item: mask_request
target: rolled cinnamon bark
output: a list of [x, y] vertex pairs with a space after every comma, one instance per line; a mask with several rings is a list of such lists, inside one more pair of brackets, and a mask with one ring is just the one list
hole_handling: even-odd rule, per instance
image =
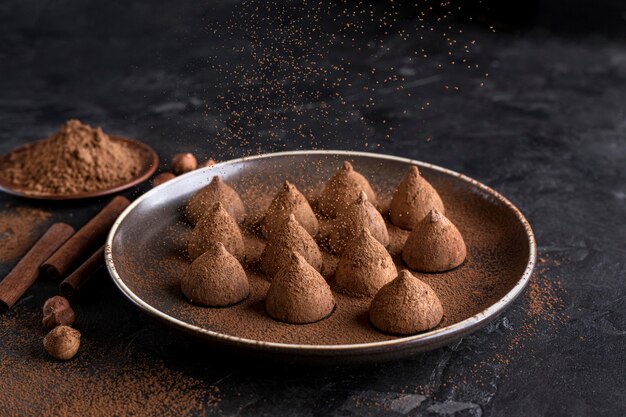
[[61, 293], [67, 297], [72, 297], [86, 285], [97, 271], [104, 265], [104, 253], [105, 247], [103, 246], [93, 254], [80, 266], [65, 279], [59, 286]]
[[62, 223], [54, 223], [46, 232], [35, 244], [26, 255], [22, 258], [8, 275], [0, 283], [0, 312], [4, 312], [11, 308], [36, 280], [40, 272], [40, 265], [74, 234], [74, 229], [69, 225]]
[[60, 279], [66, 277], [73, 267], [75, 267], [80, 260], [84, 258], [86, 252], [92, 250], [104, 242], [105, 238], [116, 219], [126, 207], [130, 204], [129, 200], [121, 196], [117, 196], [101, 211], [50, 257], [42, 266], [42, 270], [46, 272], [48, 276], [54, 279]]

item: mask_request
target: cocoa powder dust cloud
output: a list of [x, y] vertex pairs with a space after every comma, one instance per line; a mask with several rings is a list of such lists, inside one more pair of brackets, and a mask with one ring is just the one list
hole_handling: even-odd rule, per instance
[[[289, 2], [250, 0], [238, 3], [228, 21], [210, 23], [206, 29], [217, 36], [221, 45], [215, 55], [207, 57], [209, 70], [217, 75], [217, 84], [210, 87], [219, 94], [205, 103], [207, 124], [212, 122], [222, 153], [240, 156], [242, 149], [251, 154], [262, 151], [277, 151], [296, 148], [313, 149], [327, 146], [376, 151], [392, 140], [399, 121], [410, 114], [426, 111], [436, 102], [419, 91], [424, 84], [457, 94], [462, 88], [450, 70], [472, 70], [472, 83], [482, 86], [487, 75], [472, 58], [472, 53], [478, 46], [474, 39], [457, 26], [454, 16], [461, 13], [461, 7], [450, 1], [422, 1], [401, 5], [394, 2], [299, 1]], [[403, 95], [411, 105], [400, 112], [389, 113], [383, 102]], [[420, 138], [420, 126], [415, 126], [416, 138]], [[338, 132], [350, 132], [349, 137]], [[389, 59], [391, 51], [396, 58]]]

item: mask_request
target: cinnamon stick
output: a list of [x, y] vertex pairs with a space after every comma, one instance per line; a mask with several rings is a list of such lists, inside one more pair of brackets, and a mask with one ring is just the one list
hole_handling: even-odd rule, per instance
[[69, 272], [85, 255], [87, 251], [91, 250], [104, 241], [108, 232], [117, 218], [126, 207], [130, 204], [129, 200], [121, 196], [117, 196], [106, 206], [91, 220], [60, 248], [42, 265], [42, 269], [53, 279], [60, 279], [66, 277]]
[[74, 229], [69, 225], [62, 223], [54, 223], [46, 232], [34, 245], [29, 251], [17, 264], [13, 269], [0, 283], [0, 312], [4, 312], [11, 308], [35, 281], [39, 275], [41, 262], [42, 263], [74, 234]]
[[103, 246], [93, 254], [80, 266], [65, 279], [60, 285], [60, 291], [67, 297], [72, 297], [90, 281], [93, 276], [104, 264], [104, 253], [105, 247]]

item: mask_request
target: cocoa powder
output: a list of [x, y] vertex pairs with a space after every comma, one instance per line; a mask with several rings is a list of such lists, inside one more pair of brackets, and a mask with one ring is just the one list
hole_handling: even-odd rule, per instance
[[0, 176], [17, 188], [33, 193], [49, 193], [61, 195], [68, 195], [106, 189], [126, 183], [139, 175], [142, 168], [142, 155], [123, 142], [112, 139], [99, 128], [93, 128], [76, 120], [69, 120], [55, 133], [45, 140], [33, 143], [5, 155], [0, 161]]
[[[131, 248], [117, 261], [116, 266], [129, 288], [148, 303], [172, 316], [197, 326], [233, 336], [264, 341], [299, 344], [351, 344], [388, 340], [395, 337], [378, 331], [369, 323], [368, 314], [371, 297], [355, 298], [341, 293], [337, 287], [333, 277], [339, 258], [329, 252], [324, 240], [330, 220], [320, 217], [320, 232], [317, 238], [322, 254], [321, 274], [328, 280], [338, 305], [329, 317], [315, 323], [304, 325], [292, 325], [273, 320], [265, 311], [264, 301], [270, 283], [266, 276], [258, 272], [258, 260], [266, 242], [258, 231], [258, 223], [247, 223], [243, 234], [246, 250], [247, 273], [250, 286], [250, 295], [246, 300], [234, 306], [222, 309], [204, 308], [189, 304], [180, 293], [180, 280], [189, 263], [182, 255], [191, 230], [189, 225], [182, 221], [163, 228], [151, 236], [151, 240], [160, 244]], [[528, 254], [519, 253], [519, 248], [525, 245], [526, 236], [522, 227], [511, 219], [509, 209], [486, 200], [484, 196], [459, 192], [454, 183], [440, 180], [436, 186], [446, 206], [446, 216], [457, 226], [467, 245], [468, 255], [463, 265], [451, 271], [434, 274], [411, 272], [418, 278], [430, 286], [440, 299], [444, 310], [444, 316], [437, 328], [448, 326], [477, 314], [504, 296], [518, 280], [526, 265]], [[251, 183], [238, 189], [249, 210], [250, 218], [261, 220], [272, 199], [272, 193], [264, 193]], [[390, 242], [388, 248], [399, 270], [407, 267], [401, 260], [400, 252], [410, 232], [394, 226], [386, 219]], [[316, 201], [322, 188], [316, 184], [300, 188], [316, 210]], [[385, 213], [389, 206], [392, 190], [385, 193], [378, 192], [378, 205]]]
[[35, 241], [39, 233], [50, 217], [50, 213], [38, 209], [23, 207], [7, 208], [0, 212], [0, 261], [2, 263], [14, 260], [25, 254]]

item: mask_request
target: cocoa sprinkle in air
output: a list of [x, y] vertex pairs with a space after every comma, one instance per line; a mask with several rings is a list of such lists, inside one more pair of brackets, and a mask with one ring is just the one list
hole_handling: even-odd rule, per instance
[[34, 143], [5, 155], [0, 162], [0, 175], [16, 187], [34, 193], [50, 193], [65, 195], [108, 189], [125, 183], [136, 177], [142, 170], [142, 155], [132, 149], [124, 143], [113, 139], [103, 132], [101, 128], [93, 128], [76, 120], [69, 120], [58, 131], [45, 140]]

